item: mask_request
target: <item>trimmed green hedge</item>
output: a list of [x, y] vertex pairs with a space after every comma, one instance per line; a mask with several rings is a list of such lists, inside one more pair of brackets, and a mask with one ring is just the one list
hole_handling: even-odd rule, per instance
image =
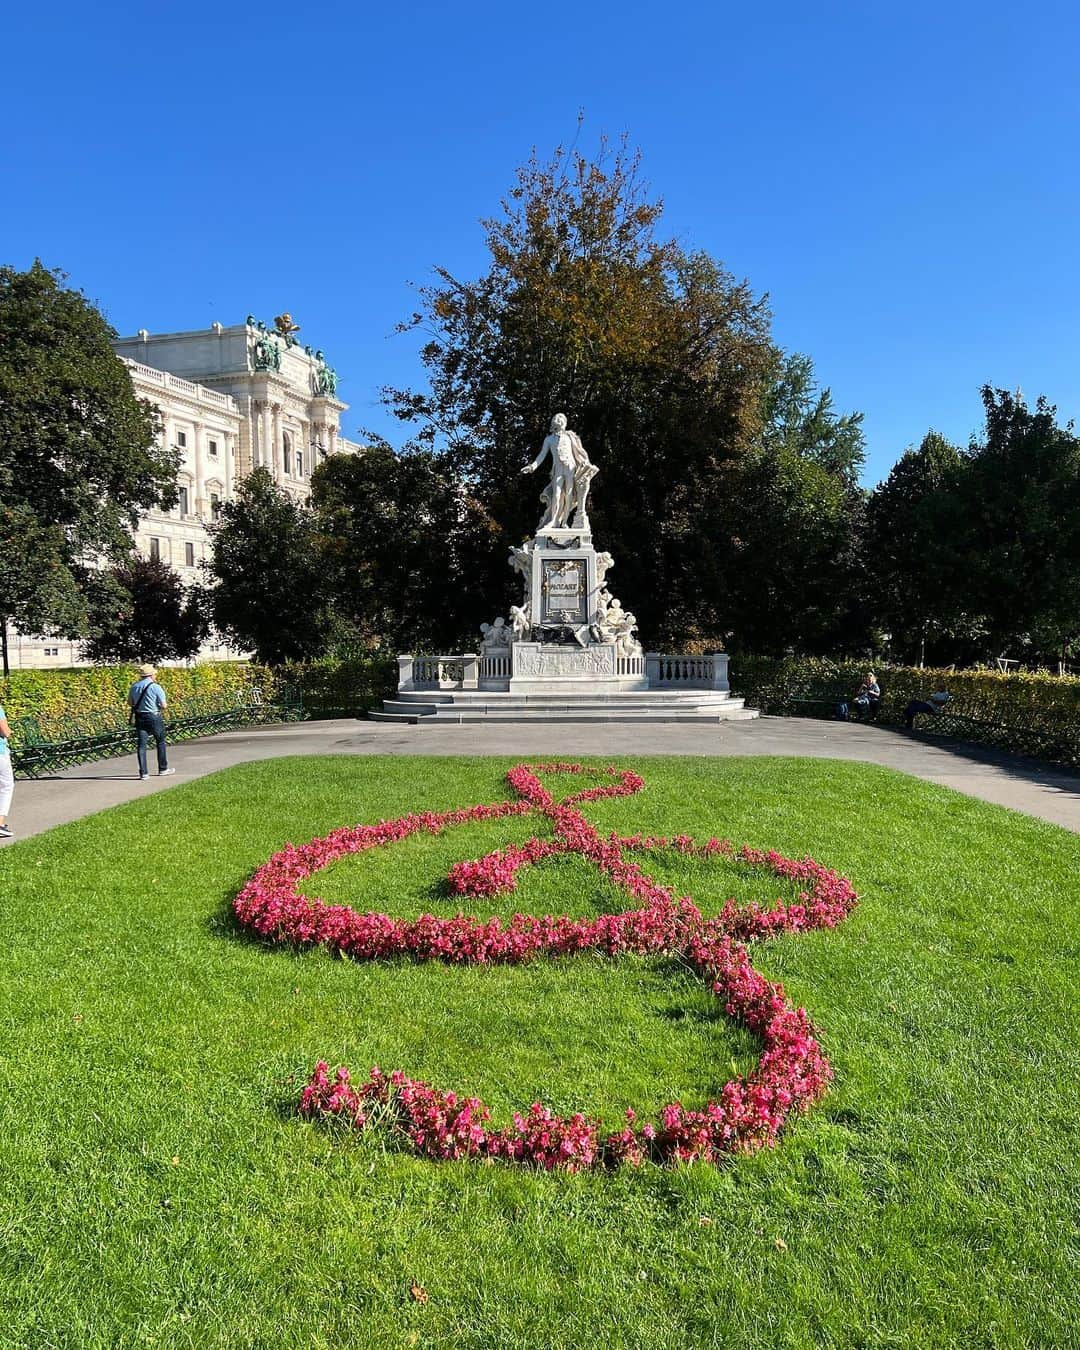
[[[901, 726], [905, 707], [913, 699], [926, 699], [941, 679], [954, 699], [939, 718], [920, 717], [916, 725], [921, 733], [952, 736], [1080, 767], [1080, 677], [1019, 673], [1005, 674], [988, 670], [948, 671], [875, 665], [882, 695], [877, 721]], [[867, 661], [836, 661], [823, 658], [768, 658], [745, 656], [731, 658], [731, 687], [764, 713], [776, 715], [830, 716], [830, 705], [853, 694], [870, 665]], [[797, 700], [822, 700], [817, 710]]]
[[[96, 713], [126, 712], [127, 692], [139, 673], [133, 664], [84, 668], [13, 671], [7, 679], [0, 678], [0, 701], [10, 722], [29, 716], [36, 717], [45, 731], [62, 719]], [[274, 672], [267, 668], [240, 662], [218, 662], [186, 667], [162, 667], [158, 678], [167, 694], [171, 717], [182, 718], [196, 705], [203, 705], [209, 700], [229, 699], [236, 691], [260, 690], [267, 703], [273, 701], [280, 685]]]
[[[182, 719], [199, 704], [230, 699], [236, 691], [259, 690], [267, 703], [275, 702], [288, 692], [301, 697], [306, 711], [315, 716], [358, 716], [377, 706], [396, 689], [397, 665], [395, 658], [377, 657], [344, 661], [327, 660], [272, 669], [244, 662], [216, 662], [187, 667], [162, 667], [158, 677], [167, 693], [171, 716]], [[139, 673], [133, 664], [82, 668], [13, 671], [8, 679], [0, 679], [0, 702], [11, 722], [31, 715], [47, 730], [65, 718], [126, 710], [127, 692]]]
[[284, 683], [299, 691], [309, 714], [317, 717], [346, 716], [357, 717], [379, 706], [384, 698], [392, 696], [397, 686], [397, 662], [395, 657], [373, 656], [339, 661], [328, 659], [316, 662], [284, 666], [279, 673]]

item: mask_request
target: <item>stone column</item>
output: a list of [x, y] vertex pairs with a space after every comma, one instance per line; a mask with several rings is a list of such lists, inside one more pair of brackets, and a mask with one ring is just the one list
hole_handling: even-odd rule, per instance
[[261, 463], [261, 403], [253, 398], [250, 402], [248, 421], [250, 444], [250, 462], [249, 471], [254, 471]]
[[730, 689], [728, 671], [728, 654], [724, 652], [716, 652], [711, 654], [713, 664], [712, 668], [711, 689], [727, 691]]
[[274, 476], [279, 482], [284, 480], [282, 454], [283, 445], [282, 424], [282, 404], [274, 403], [273, 408], [273, 426], [272, 453], [274, 464]]
[[248, 472], [253, 471], [259, 463], [258, 426], [258, 414], [259, 404], [255, 399], [249, 399], [246, 422], [249, 442], [250, 460], [248, 467]]
[[234, 442], [232, 433], [227, 431], [223, 434], [222, 443], [223, 464], [222, 468], [223, 490], [223, 500], [231, 500], [232, 494], [232, 487], [235, 469], [234, 460]]
[[202, 516], [207, 514], [208, 506], [205, 493], [205, 470], [203, 424], [196, 421], [193, 425], [193, 469], [192, 476], [194, 500], [193, 504], [193, 515]]
[[276, 478], [274, 449], [272, 440], [271, 421], [271, 408], [269, 402], [263, 402], [262, 409], [260, 431], [260, 462], [263, 467], [267, 467], [272, 477]]

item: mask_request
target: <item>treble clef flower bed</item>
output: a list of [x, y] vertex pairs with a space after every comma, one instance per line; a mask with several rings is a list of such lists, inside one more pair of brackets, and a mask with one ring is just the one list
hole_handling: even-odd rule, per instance
[[[355, 960], [402, 958], [459, 963], [514, 964], [587, 952], [668, 955], [680, 959], [707, 984], [727, 1014], [761, 1038], [763, 1053], [752, 1073], [729, 1081], [704, 1110], [686, 1110], [678, 1101], [662, 1107], [657, 1121], [639, 1124], [630, 1110], [624, 1127], [605, 1132], [600, 1120], [576, 1113], [564, 1118], [535, 1102], [505, 1127], [493, 1126], [483, 1101], [374, 1067], [362, 1082], [320, 1060], [301, 1096], [299, 1110], [306, 1118], [341, 1118], [357, 1129], [378, 1125], [389, 1129], [420, 1155], [433, 1159], [479, 1158], [570, 1170], [646, 1161], [714, 1161], [724, 1154], [772, 1145], [788, 1117], [807, 1108], [823, 1094], [832, 1075], [807, 1013], [787, 1002], [783, 988], [754, 970], [745, 944], [782, 934], [837, 926], [858, 899], [850, 881], [811, 859], [797, 860], [715, 839], [601, 836], [579, 809], [584, 802], [636, 794], [645, 784], [637, 773], [559, 762], [515, 766], [506, 777], [518, 799], [439, 813], [416, 813], [376, 824], [342, 828], [302, 846], [288, 845], [254, 873], [233, 902], [241, 925], [271, 942], [324, 946]], [[298, 884], [343, 857], [403, 840], [418, 833], [438, 834], [458, 824], [533, 813], [547, 817], [554, 832], [451, 867], [447, 881], [453, 894], [480, 898], [514, 890], [520, 869], [560, 854], [581, 855], [634, 901], [630, 909], [589, 918], [514, 914], [512, 919], [424, 915], [409, 921], [332, 904], [298, 893]], [[706, 919], [689, 897], [680, 897], [648, 876], [633, 856], [668, 851], [701, 858], [722, 856], [798, 885], [798, 900], [766, 907], [728, 902], [718, 916]], [[556, 801], [537, 774], [605, 777], [609, 780]]]

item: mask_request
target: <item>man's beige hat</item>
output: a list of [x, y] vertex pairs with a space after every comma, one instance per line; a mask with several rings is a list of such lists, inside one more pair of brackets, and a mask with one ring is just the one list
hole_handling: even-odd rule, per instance
[[145, 677], [154, 677], [156, 674], [156, 667], [150, 664], [144, 664], [139, 667], [139, 674]]

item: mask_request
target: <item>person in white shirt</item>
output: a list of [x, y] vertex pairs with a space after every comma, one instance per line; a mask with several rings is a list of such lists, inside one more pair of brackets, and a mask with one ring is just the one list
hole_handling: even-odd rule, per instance
[[11, 734], [4, 709], [0, 706], [0, 838], [11, 838], [13, 833], [8, 824], [8, 814], [13, 796], [14, 782], [12, 759], [10, 751], [10, 738]]

